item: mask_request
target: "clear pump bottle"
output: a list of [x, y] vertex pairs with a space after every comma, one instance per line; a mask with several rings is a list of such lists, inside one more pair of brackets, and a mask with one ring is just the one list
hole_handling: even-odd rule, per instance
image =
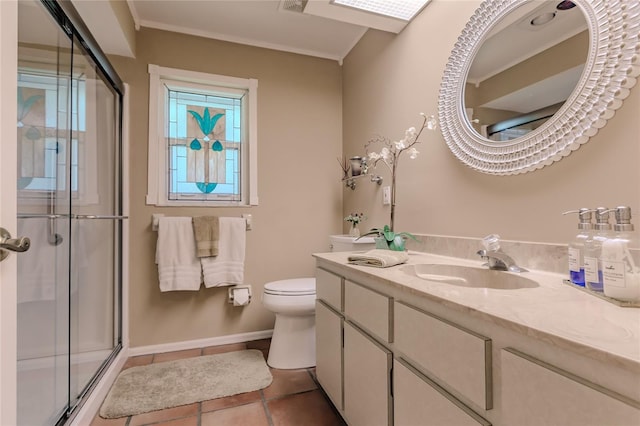
[[591, 222], [592, 214], [592, 210], [586, 208], [582, 208], [576, 211], [569, 211], [562, 214], [578, 213], [579, 219], [578, 228], [580, 231], [569, 245], [568, 251], [569, 267], [569, 273], [571, 282], [576, 285], [585, 287], [584, 270], [584, 245], [586, 240], [592, 236], [593, 230], [593, 225]]
[[595, 214], [596, 221], [594, 231], [591, 237], [586, 240], [584, 246], [584, 270], [585, 286], [591, 290], [601, 292], [603, 291], [602, 247], [603, 242], [613, 237], [612, 227], [609, 222], [609, 213], [611, 210], [604, 207], [597, 207]]
[[604, 288], [604, 294], [609, 297], [625, 301], [640, 301], [640, 260], [638, 256], [640, 245], [638, 237], [631, 222], [631, 208], [624, 206], [615, 208], [616, 223], [614, 226], [615, 236], [603, 242], [602, 247], [603, 280]]

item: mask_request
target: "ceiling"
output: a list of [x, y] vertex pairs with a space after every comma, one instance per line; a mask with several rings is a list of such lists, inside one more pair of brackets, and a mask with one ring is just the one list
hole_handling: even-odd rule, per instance
[[407, 23], [396, 19], [388, 18], [332, 4], [329, 0], [309, 0], [303, 7], [302, 0], [167, 0], [160, 1], [146, 0], [127, 0], [129, 7], [137, 28], [144, 27], [154, 28], [285, 51], [342, 61], [342, 60], [370, 27], [398, 33]]

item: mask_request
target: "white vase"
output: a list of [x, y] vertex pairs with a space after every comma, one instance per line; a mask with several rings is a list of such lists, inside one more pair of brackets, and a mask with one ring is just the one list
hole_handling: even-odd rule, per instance
[[350, 228], [349, 235], [353, 237], [360, 237], [360, 232], [358, 227], [356, 223], [352, 223], [352, 227]]

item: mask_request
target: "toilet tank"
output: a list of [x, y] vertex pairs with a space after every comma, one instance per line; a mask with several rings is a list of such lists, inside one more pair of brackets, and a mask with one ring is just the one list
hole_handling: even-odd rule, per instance
[[330, 245], [330, 251], [334, 252], [347, 251], [367, 251], [375, 248], [375, 242], [373, 237], [365, 237], [359, 238], [348, 235], [329, 235]]

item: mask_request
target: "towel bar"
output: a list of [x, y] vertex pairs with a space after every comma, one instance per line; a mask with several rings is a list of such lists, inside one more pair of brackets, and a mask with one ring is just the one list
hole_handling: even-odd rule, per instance
[[[159, 213], [155, 213], [153, 214], [152, 215], [152, 230], [154, 231], [158, 231], [158, 226], [159, 220], [160, 218], [166, 216], [163, 214]], [[252, 215], [250, 214], [242, 214], [242, 218], [244, 218], [246, 223], [246, 229], [247, 231], [252, 230]]]

